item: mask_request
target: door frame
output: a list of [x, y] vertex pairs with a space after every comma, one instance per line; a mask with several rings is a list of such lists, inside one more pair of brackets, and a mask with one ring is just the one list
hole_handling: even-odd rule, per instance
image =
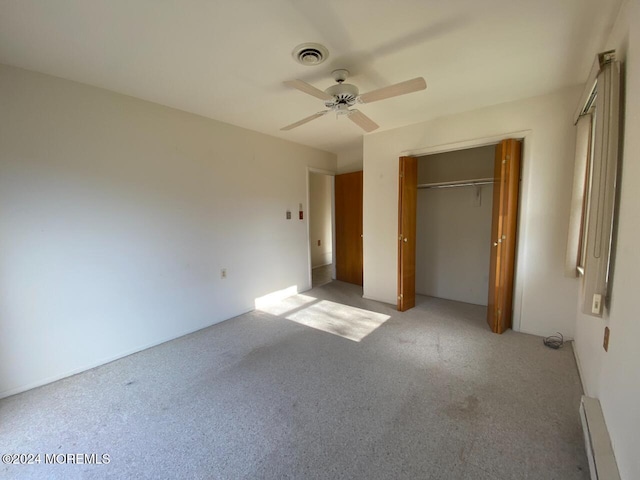
[[331, 177], [331, 192], [330, 196], [331, 202], [332, 253], [332, 279], [336, 279], [336, 266], [335, 251], [336, 247], [335, 226], [335, 180], [336, 172], [307, 166], [306, 181], [306, 233], [307, 253], [308, 281], [309, 289], [312, 289], [312, 278], [310, 232], [310, 176], [312, 173], [326, 175]]
[[[511, 138], [522, 140], [521, 171], [521, 183], [519, 193], [518, 212], [529, 211], [529, 197], [532, 162], [531, 155], [532, 140], [534, 135], [532, 130], [520, 130], [494, 135], [444, 144], [436, 144], [414, 149], [401, 151], [398, 156], [409, 156], [418, 157], [432, 154], [443, 153], [486, 146], [495, 145], [504, 140]], [[513, 307], [512, 329], [520, 332], [522, 311], [522, 300], [525, 281], [525, 273], [527, 269], [527, 260], [524, 255], [526, 241], [527, 237], [526, 233], [527, 229], [526, 216], [520, 213], [518, 217], [514, 282]]]

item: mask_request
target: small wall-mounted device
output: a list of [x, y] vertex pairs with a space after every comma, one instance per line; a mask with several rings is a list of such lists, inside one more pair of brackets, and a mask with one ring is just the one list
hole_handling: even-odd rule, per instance
[[592, 313], [594, 314], [598, 314], [598, 316], [601, 312], [602, 302], [602, 298], [601, 294], [595, 294], [593, 295], [592, 306]]
[[303, 214], [303, 210], [302, 203], [300, 203], [299, 206], [299, 219], [302, 220], [303, 220], [304, 216]]
[[291, 212], [292, 211], [288, 210], [286, 212], [286, 219], [289, 220], [292, 218]]

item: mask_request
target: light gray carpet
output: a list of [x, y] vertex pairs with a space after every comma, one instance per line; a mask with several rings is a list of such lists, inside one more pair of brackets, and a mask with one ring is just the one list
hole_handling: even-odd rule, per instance
[[330, 264], [325, 266], [316, 267], [312, 269], [312, 285], [314, 288], [328, 283], [332, 281], [332, 270], [333, 266]]
[[262, 312], [253, 312], [59, 382], [0, 401], [0, 453], [109, 453], [109, 465], [50, 465], [0, 466], [1, 478], [143, 478], [282, 479], [587, 479], [588, 471], [578, 414], [581, 388], [570, 344], [555, 352], [543, 346], [541, 338], [509, 331], [499, 337], [489, 332], [484, 320], [486, 308], [420, 296], [416, 308], [402, 315], [386, 305], [359, 298], [360, 288], [336, 281], [304, 294], [316, 300], [329, 300], [388, 315], [389, 319], [358, 342], [285, 319], [292, 314], [303, 315], [304, 306], [278, 316]]

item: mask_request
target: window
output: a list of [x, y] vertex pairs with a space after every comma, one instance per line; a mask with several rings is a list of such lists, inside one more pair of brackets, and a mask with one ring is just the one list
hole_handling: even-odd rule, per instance
[[583, 277], [584, 294], [582, 308], [583, 313], [601, 317], [608, 299], [616, 184], [618, 157], [619, 103], [620, 65], [615, 60], [615, 52], [609, 51], [598, 55], [576, 114], [577, 135], [573, 190], [565, 270], [568, 275]]

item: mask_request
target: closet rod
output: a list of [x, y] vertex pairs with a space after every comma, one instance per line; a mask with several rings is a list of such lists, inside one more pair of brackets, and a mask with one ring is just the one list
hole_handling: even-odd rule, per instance
[[463, 187], [468, 186], [476, 186], [490, 184], [494, 183], [494, 178], [479, 178], [481, 179], [476, 179], [460, 181], [441, 182], [437, 182], [417, 185], [417, 189], [443, 188]]

